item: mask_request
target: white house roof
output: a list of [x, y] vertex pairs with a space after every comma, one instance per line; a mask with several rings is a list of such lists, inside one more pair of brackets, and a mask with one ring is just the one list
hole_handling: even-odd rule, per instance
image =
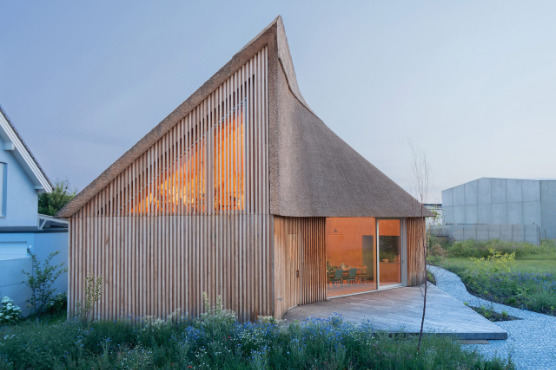
[[31, 180], [35, 188], [39, 192], [52, 192], [52, 185], [51, 183], [42, 169], [9, 120], [3, 109], [0, 107], [0, 137], [4, 143], [4, 147], [0, 149], [1, 150], [11, 151], [16, 159], [20, 164]]

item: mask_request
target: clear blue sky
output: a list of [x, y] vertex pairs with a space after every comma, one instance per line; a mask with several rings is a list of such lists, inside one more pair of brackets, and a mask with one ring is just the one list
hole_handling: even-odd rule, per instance
[[192, 93], [279, 14], [283, 17], [301, 91], [309, 105], [330, 128], [406, 190], [411, 190], [412, 155], [409, 141], [425, 152], [432, 172], [429, 201], [440, 201], [440, 190], [481, 177], [556, 178], [556, 2], [550, 1], [414, 1], [334, 2], [204, 1], [0, 1], [0, 103], [51, 179], [68, 179], [73, 186], [82, 189]]

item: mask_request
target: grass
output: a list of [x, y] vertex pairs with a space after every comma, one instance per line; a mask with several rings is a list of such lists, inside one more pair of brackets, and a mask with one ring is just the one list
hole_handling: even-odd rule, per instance
[[[540, 274], [553, 273], [556, 271], [556, 260], [533, 260], [535, 259], [520, 260], [516, 259], [514, 264], [511, 268], [512, 272], [521, 273], [536, 273]], [[465, 270], [474, 269], [474, 262], [467, 257], [448, 257], [438, 265], [454, 272]]]
[[325, 320], [309, 321], [284, 325], [268, 319], [253, 323], [238, 323], [234, 313], [220, 309], [214, 309], [197, 319], [184, 318], [172, 321], [151, 320], [139, 325], [124, 321], [84, 323], [75, 321], [49, 323], [38, 320], [29, 320], [13, 326], [0, 328], [0, 368], [14, 369], [81, 368], [110, 369], [191, 368], [251, 369], [316, 368], [321, 369], [394, 368], [496, 369], [513, 368], [511, 361], [498, 359], [487, 360], [474, 351], [464, 350], [456, 340], [442, 336], [425, 336], [421, 353], [416, 353], [417, 340], [415, 336], [392, 335], [374, 332], [369, 324], [356, 325], [344, 322], [338, 315]]
[[519, 319], [519, 318], [509, 315], [507, 312], [503, 311], [499, 313], [495, 311], [491, 308], [484, 306], [477, 307], [469, 306], [472, 309], [486, 318], [490, 321], [494, 322], [505, 321], [510, 321]]
[[[543, 241], [540, 247], [525, 243], [516, 243], [496, 241], [482, 242], [470, 241], [442, 244], [433, 239], [430, 250], [432, 254], [430, 262], [447, 269], [459, 275], [470, 292], [481, 297], [492, 301], [551, 315], [556, 315], [556, 244], [552, 241]], [[494, 251], [498, 251], [503, 256], [510, 257], [510, 253], [515, 256], [515, 260], [504, 262], [499, 266], [486, 258]], [[483, 261], [476, 261], [482, 257]]]
[[431, 272], [427, 270], [427, 281], [435, 285], [437, 284], [435, 276]]

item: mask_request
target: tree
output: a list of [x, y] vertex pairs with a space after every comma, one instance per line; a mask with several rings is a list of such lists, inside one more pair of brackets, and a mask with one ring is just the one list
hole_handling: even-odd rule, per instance
[[69, 182], [66, 180], [62, 181], [57, 181], [54, 186], [52, 193], [44, 193], [39, 196], [38, 205], [38, 213], [53, 216], [66, 204], [75, 196], [76, 192], [75, 190], [71, 191], [69, 189]]
[[411, 145], [411, 147], [413, 154], [413, 177], [415, 189], [414, 190], [419, 201], [420, 217], [422, 224], [419, 234], [420, 243], [423, 249], [423, 271], [424, 291], [423, 306], [421, 322], [417, 350], [419, 353], [422, 339], [424, 323], [426, 311], [427, 297], [427, 286], [428, 288], [426, 263], [427, 259], [427, 244], [426, 221], [424, 204], [428, 195], [430, 175], [430, 171], [425, 153]]

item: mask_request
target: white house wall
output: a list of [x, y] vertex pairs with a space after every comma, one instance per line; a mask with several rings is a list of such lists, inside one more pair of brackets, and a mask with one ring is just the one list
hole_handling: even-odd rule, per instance
[[38, 222], [37, 215], [38, 194], [28, 176], [23, 170], [20, 164], [13, 155], [13, 151], [4, 150], [4, 142], [0, 140], [1, 144], [0, 149], [0, 162], [7, 163], [7, 180], [6, 213], [4, 217], [0, 217], [0, 227], [12, 226], [16, 226], [20, 227], [25, 226], [36, 227]]

